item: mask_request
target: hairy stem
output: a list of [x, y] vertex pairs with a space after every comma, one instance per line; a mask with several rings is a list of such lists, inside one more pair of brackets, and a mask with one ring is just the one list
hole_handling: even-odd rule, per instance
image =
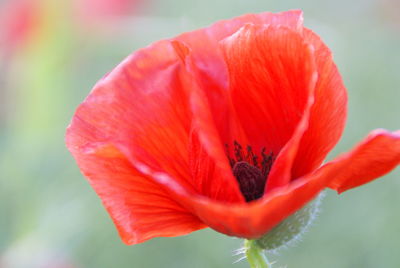
[[246, 257], [249, 263], [251, 268], [271, 268], [271, 266], [267, 259], [263, 253], [263, 249], [258, 246], [255, 240], [245, 240], [244, 244]]

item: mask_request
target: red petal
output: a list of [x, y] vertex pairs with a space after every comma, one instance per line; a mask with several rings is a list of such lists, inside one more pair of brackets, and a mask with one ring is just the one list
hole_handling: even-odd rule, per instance
[[201, 182], [201, 188], [196, 189], [212, 199], [227, 202], [245, 202], [241, 193], [237, 182], [232, 173], [225, 151], [218, 134], [214, 120], [211, 114], [205, 94], [198, 88], [192, 87], [191, 101], [193, 114], [194, 114], [189, 156], [192, 164], [191, 168], [192, 172], [193, 180]]
[[191, 56], [191, 50], [178, 41], [173, 41], [175, 48], [178, 52], [182, 61], [188, 71], [185, 76], [191, 82], [190, 87], [190, 103], [192, 115], [192, 131], [189, 143], [189, 153], [190, 167], [192, 178], [192, 184], [198, 192], [214, 200], [218, 200], [226, 202], [244, 202], [244, 200], [236, 180], [233, 176], [231, 170], [225, 151], [218, 134], [216, 127], [215, 120], [211, 113], [209, 103], [204, 90], [198, 86], [195, 74], [198, 71]]
[[[233, 177], [231, 169], [223, 152], [214, 152], [210, 154], [206, 148], [210, 148], [204, 143], [208, 143], [211, 141], [200, 142], [199, 135], [203, 135], [198, 130], [194, 130], [192, 134], [192, 138], [189, 145], [190, 147], [190, 156], [189, 156], [191, 172], [193, 177], [193, 182], [196, 188], [199, 192], [213, 200], [217, 200], [228, 203], [244, 202], [244, 199], [240, 191], [235, 178]], [[204, 138], [208, 139], [209, 135]], [[222, 147], [220, 144], [216, 146]]]
[[[197, 120], [200, 125], [197, 130], [202, 134], [201, 142], [208, 143], [201, 145], [207, 149], [213, 148], [214, 152], [208, 152], [213, 161], [217, 162], [220, 170], [218, 175], [211, 175], [215, 182], [214, 186], [216, 189], [220, 185], [225, 184], [225, 188], [238, 188], [232, 185], [232, 177], [231, 172], [226, 160], [225, 151], [220, 149], [222, 140], [225, 144], [229, 144], [233, 138], [240, 140], [245, 140], [242, 132], [234, 120], [229, 114], [231, 113], [230, 108], [229, 98], [226, 93], [227, 79], [226, 68], [219, 45], [219, 41], [232, 34], [246, 23], [251, 23], [264, 25], [285, 26], [296, 31], [302, 32], [302, 11], [290, 11], [276, 14], [267, 12], [266, 13], [245, 15], [234, 19], [219, 22], [207, 28], [184, 34], [176, 38], [189, 46], [191, 51], [189, 56], [191, 65], [191, 71], [192, 75], [196, 75], [196, 80], [201, 87], [207, 89], [204, 92], [209, 100], [197, 105], [204, 108], [198, 108], [196, 114], [204, 114], [206, 110], [210, 110], [212, 116], [208, 119], [203, 118]], [[219, 200], [238, 200], [243, 199], [241, 195], [236, 193], [236, 189], [227, 189], [222, 192], [231, 193], [224, 196], [220, 194]], [[214, 125], [218, 132], [206, 130]], [[200, 99], [203, 97], [198, 97], [194, 99]]]
[[298, 143], [307, 127], [309, 110], [313, 102], [313, 92], [316, 79], [316, 75], [312, 47], [303, 41], [301, 34], [284, 27], [270, 27], [251, 25], [246, 25], [242, 29], [222, 43], [222, 48], [225, 54], [229, 72], [230, 90], [235, 116], [243, 129], [249, 143], [242, 146], [250, 145], [257, 154], [264, 146], [268, 151], [272, 151], [277, 158], [268, 179], [267, 186], [268, 191], [278, 186], [285, 185], [290, 179], [291, 164], [296, 154]]
[[89, 141], [103, 142], [121, 145], [136, 157], [154, 169], [168, 173], [178, 182], [189, 190], [194, 190], [190, 180], [188, 157], [189, 134], [191, 126], [191, 115], [187, 92], [190, 88], [185, 83], [185, 79], [182, 70], [181, 62], [174, 48], [169, 41], [163, 41], [135, 53], [129, 57], [100, 82], [95, 87], [86, 100], [79, 107], [75, 116], [92, 126], [94, 138]]
[[219, 46], [219, 41], [233, 34], [243, 26], [248, 23], [264, 25], [285, 26], [296, 31], [301, 31], [303, 22], [302, 13], [299, 9], [294, 11], [290, 11], [278, 13], [274, 13], [266, 12], [258, 14], [249, 14], [228, 20], [220, 21], [208, 27], [180, 35], [176, 39], [182, 42], [191, 48], [191, 55], [192, 61], [195, 66], [194, 70], [198, 77], [198, 81], [201, 87], [207, 89], [205, 92], [209, 100], [210, 108], [222, 139], [227, 141], [232, 131], [229, 127], [228, 116], [229, 111], [226, 110], [229, 106], [227, 102], [226, 93], [226, 89], [228, 86], [228, 76], [224, 59]]
[[88, 179], [90, 183], [100, 197], [103, 203], [113, 220], [123, 241], [128, 244], [140, 243], [154, 237], [167, 236], [179, 236], [206, 227], [203, 223], [174, 201], [170, 197], [164, 188], [136, 170], [117, 149], [111, 145], [90, 143], [94, 138], [92, 126], [76, 117], [68, 129], [66, 142], [68, 147], [75, 158], [83, 173]]
[[222, 73], [226, 75], [225, 67], [223, 61], [222, 55], [219, 50], [219, 41], [220, 41], [233, 34], [243, 26], [249, 23], [261, 25], [284, 26], [292, 29], [296, 31], [301, 31], [303, 22], [302, 11], [298, 10], [275, 13], [266, 12], [258, 14], [248, 14], [228, 20], [223, 20], [214, 24], [209, 27], [186, 33], [174, 38], [190, 47], [192, 51], [192, 56], [197, 64], [198, 68], [211, 77], [218, 78], [214, 79], [224, 84], [228, 81], [219, 75]]
[[314, 53], [318, 72], [318, 79], [315, 91], [315, 101], [311, 113], [308, 128], [302, 138], [295, 162], [293, 166], [292, 177], [297, 178], [317, 168], [338, 141], [343, 131], [345, 125], [347, 106], [347, 93], [340, 75], [333, 61], [331, 52], [315, 33], [305, 28], [303, 34], [305, 41], [310, 43], [315, 49]]
[[342, 169], [336, 172], [329, 184], [329, 187], [336, 190], [340, 193], [367, 183], [389, 172], [400, 164], [400, 131], [392, 133], [384, 130], [375, 130], [361, 143], [350, 153], [348, 153], [332, 161], [337, 166], [342, 165]]
[[[204, 223], [218, 231], [230, 235], [248, 238], [257, 238], [264, 234], [313, 199], [325, 188], [329, 186], [341, 190], [356, 186], [369, 181], [388, 172], [399, 164], [400, 158], [400, 131], [393, 133], [382, 131], [376, 131], [351, 151], [328, 163], [313, 173], [298, 179], [285, 187], [274, 188], [265, 198], [246, 204], [233, 204], [229, 205], [205, 199], [199, 196], [187, 194], [183, 191], [171, 191], [171, 195], [177, 199], [187, 208], [199, 217]], [[165, 180], [165, 175], [153, 173], [150, 169], [146, 169], [147, 174], [159, 181]]]
[[[170, 198], [167, 194], [161, 193], [163, 187], [182, 187], [185, 191], [193, 194], [196, 190], [190, 173], [188, 152], [189, 136], [191, 125], [191, 113], [187, 91], [192, 87], [185, 85], [187, 80], [184, 76], [179, 51], [168, 41], [163, 41], [137, 52], [128, 58], [96, 85], [92, 92], [77, 110], [67, 134], [67, 145], [77, 160], [79, 165], [102, 199], [118, 227], [125, 243], [137, 243], [155, 236], [171, 236], [183, 234], [204, 227], [198, 220]], [[133, 156], [153, 169], [171, 175], [172, 180], [161, 185], [154, 183], [129, 165], [120, 154], [116, 158], [110, 157], [102, 158], [98, 151], [111, 147]], [[168, 211], [164, 206], [171, 207]]]
[[[211, 114], [205, 112], [207, 108], [204, 96], [196, 95], [194, 80], [186, 70], [183, 62], [189, 51], [183, 46], [175, 42], [163, 41], [133, 54], [95, 86], [90, 95], [78, 109], [67, 133], [68, 148], [72, 151], [80, 166], [102, 199], [117, 225], [124, 240], [128, 243], [137, 243], [155, 236], [171, 236], [186, 233], [204, 227], [197, 219], [171, 199], [168, 195], [159, 193], [162, 189], [170, 187], [177, 191], [201, 195], [227, 202], [236, 202], [244, 200], [240, 192], [227, 164], [221, 170], [220, 163], [211, 158], [200, 146], [196, 146], [197, 152], [189, 148], [188, 144], [196, 144], [189, 136], [193, 124], [200, 128], [206, 118], [211, 118]], [[111, 147], [116, 151], [121, 152], [155, 171], [169, 175], [168, 179], [159, 184], [152, 182], [135, 168], [130, 167], [119, 153], [116, 160], [112, 157], [102, 158], [103, 148]], [[202, 172], [203, 176], [197, 176], [189, 164], [189, 158], [194, 158], [198, 151], [201, 155], [195, 165], [210, 165], [209, 173]], [[163, 202], [175, 204], [164, 216], [159, 207], [163, 208]], [[192, 109], [202, 109], [201, 118], [192, 121]], [[212, 132], [213, 126], [206, 126], [202, 132], [206, 133]], [[175, 232], [171, 226], [172, 221], [179, 221]], [[160, 213], [159, 217], [154, 217], [153, 211]], [[212, 146], [218, 138], [209, 141]], [[181, 222], [174, 217], [183, 217]], [[148, 204], [148, 212], [143, 208]]]

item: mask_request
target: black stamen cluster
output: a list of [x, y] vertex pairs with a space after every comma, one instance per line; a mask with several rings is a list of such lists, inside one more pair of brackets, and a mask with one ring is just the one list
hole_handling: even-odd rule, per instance
[[242, 146], [236, 141], [232, 144], [234, 145], [232, 155], [229, 151], [229, 146], [226, 144], [228, 158], [232, 169], [233, 174], [239, 183], [240, 189], [247, 202], [249, 202], [261, 198], [263, 195], [266, 182], [274, 160], [272, 152], [271, 151], [268, 155], [265, 148], [262, 148], [260, 154], [261, 161], [259, 161], [259, 157], [254, 153], [251, 146], [247, 145], [245, 152]]

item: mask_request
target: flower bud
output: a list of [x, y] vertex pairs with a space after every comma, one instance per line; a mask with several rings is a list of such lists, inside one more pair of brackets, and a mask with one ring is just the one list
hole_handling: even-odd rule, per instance
[[270, 231], [260, 238], [255, 240], [256, 244], [261, 248], [268, 251], [275, 251], [283, 247], [290, 246], [293, 242], [297, 241], [308, 228], [317, 216], [321, 202], [325, 194], [326, 193], [322, 192], [315, 199], [293, 214], [280, 223]]

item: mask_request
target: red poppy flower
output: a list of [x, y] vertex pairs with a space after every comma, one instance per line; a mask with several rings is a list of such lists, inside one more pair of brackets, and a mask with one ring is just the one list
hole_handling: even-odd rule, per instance
[[172, 39], [157, 42], [132, 54], [96, 85], [88, 97], [78, 108], [67, 131], [66, 141], [80, 168], [102, 200], [116, 225], [123, 240], [128, 244], [139, 243], [154, 237], [182, 235], [208, 226], [224, 234], [253, 239], [261, 236], [316, 197], [324, 188], [329, 187], [340, 192], [359, 186], [387, 173], [400, 163], [400, 132], [374, 131], [352, 150], [321, 166], [321, 163], [340, 137], [345, 123], [347, 99], [345, 88], [330, 51], [317, 35], [302, 25], [302, 14], [299, 10], [275, 14], [269, 13], [251, 14], [220, 22], [206, 28], [184, 34]]

